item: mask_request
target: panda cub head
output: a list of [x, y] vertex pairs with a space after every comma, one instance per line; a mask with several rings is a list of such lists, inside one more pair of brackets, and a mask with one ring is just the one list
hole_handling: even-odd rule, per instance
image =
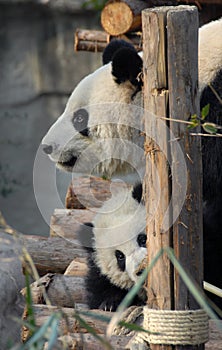
[[102, 274], [108, 277], [112, 283], [121, 288], [130, 288], [138, 279], [137, 269], [146, 255], [147, 251], [146, 247], [145, 218], [145, 207], [138, 202], [140, 195], [138, 196], [139, 188], [135, 187], [133, 191], [121, 191], [104, 204], [101, 211], [95, 218], [93, 224], [94, 243], [93, 244], [95, 250], [94, 257], [96, 264], [100, 269]]
[[[129, 290], [137, 281], [141, 273], [139, 267], [147, 255], [145, 225], [146, 227], [146, 217], [144, 205], [140, 203], [142, 194], [142, 185], [137, 185], [131, 190], [123, 190], [116, 194], [102, 206], [101, 210], [96, 216], [92, 224], [88, 224], [89, 231], [82, 229], [79, 234], [79, 238], [84, 246], [89, 246], [92, 242], [92, 248], [88, 248], [89, 253], [88, 274], [86, 281], [86, 286], [88, 294], [88, 303], [90, 308], [115, 309], [122, 300]], [[142, 292], [134, 303], [139, 304], [143, 301], [144, 293]], [[88, 235], [91, 229], [92, 236]]]
[[76, 87], [70, 97], [63, 113], [52, 126], [42, 141], [44, 151], [57, 166], [63, 170], [77, 173], [98, 174], [110, 177], [114, 174], [131, 173], [133, 168], [137, 166], [138, 155], [134, 155], [129, 143], [135, 143], [141, 147], [141, 155], [143, 146], [143, 136], [141, 135], [142, 125], [142, 110], [137, 106], [141, 104], [141, 86], [140, 73], [142, 70], [142, 60], [132, 45], [120, 40], [109, 44], [103, 55], [103, 61], [104, 65], [91, 74], [85, 77]]

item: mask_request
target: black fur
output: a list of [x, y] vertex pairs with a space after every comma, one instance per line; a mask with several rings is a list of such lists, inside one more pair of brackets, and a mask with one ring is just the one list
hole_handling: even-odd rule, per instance
[[139, 183], [135, 185], [132, 192], [132, 197], [139, 203], [141, 202], [142, 198], [142, 183]]
[[88, 121], [89, 117], [87, 109], [81, 108], [80, 109], [74, 112], [74, 115], [72, 121], [74, 127], [78, 132], [84, 136], [88, 137], [89, 136]]
[[118, 50], [117, 50], [113, 57], [112, 62], [112, 73], [115, 78], [116, 78], [116, 82], [119, 84], [129, 81], [140, 90], [142, 86], [142, 80], [140, 79], [140, 75], [142, 71], [142, 65], [143, 65], [141, 57], [136, 53], [138, 52], [131, 50], [133, 49], [126, 48], [122, 48]]
[[106, 47], [104, 51], [102, 56], [103, 64], [106, 64], [112, 61], [113, 56], [115, 52], [121, 48], [127, 48], [132, 50], [136, 52], [136, 51], [133, 45], [123, 40], [118, 40], [114, 39], [116, 40], [112, 40]]
[[[89, 254], [88, 261], [89, 272], [88, 272], [86, 280], [86, 285], [88, 301], [88, 305], [90, 309], [100, 309], [104, 310], [115, 311], [121, 302], [128, 292], [128, 289], [122, 289], [112, 284], [107, 277], [102, 274], [100, 270], [96, 265], [93, 258], [93, 254]], [[136, 297], [131, 304], [136, 305], [142, 305], [144, 302], [138, 297]]]
[[[218, 137], [203, 137], [202, 140], [203, 166], [203, 186], [204, 200], [210, 200], [216, 197], [222, 193], [222, 138]], [[209, 103], [210, 105], [209, 115], [207, 116], [205, 121], [213, 122], [222, 126], [222, 105], [215, 94], [208, 85], [204, 90], [201, 96], [201, 100], [200, 107], [201, 109]], [[221, 99], [222, 99], [222, 70], [221, 70], [212, 84], [211, 84]], [[218, 130], [220, 134], [222, 131]]]
[[[204, 202], [203, 213], [204, 249], [204, 280], [215, 285], [220, 288], [222, 288], [222, 275], [221, 271], [222, 263], [222, 138], [218, 137], [202, 137], [203, 171], [203, 198]], [[209, 115], [207, 116], [206, 121], [213, 122], [222, 126], [222, 106], [215, 94], [208, 85], [204, 90], [201, 96], [201, 101], [200, 108], [202, 108], [209, 103], [210, 105]], [[212, 86], [220, 97], [222, 100], [222, 69], [217, 75], [213, 83], [212, 81]], [[222, 309], [222, 299], [210, 293], [208, 297], [212, 300]], [[218, 130], [220, 134], [222, 131]]]
[[117, 84], [120, 84], [129, 81], [135, 86], [135, 90], [131, 97], [132, 101], [136, 94], [141, 90], [143, 83], [141, 76], [143, 63], [141, 57], [137, 53], [133, 45], [123, 40], [112, 40], [107, 46], [104, 51], [103, 56], [103, 64], [110, 63], [108, 62], [112, 61], [112, 73], [114, 77]]

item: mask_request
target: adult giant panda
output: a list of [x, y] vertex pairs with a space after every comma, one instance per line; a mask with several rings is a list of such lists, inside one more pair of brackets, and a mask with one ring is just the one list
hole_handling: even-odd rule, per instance
[[[142, 70], [142, 58], [131, 45], [121, 41], [113, 41], [107, 47], [103, 56], [104, 65], [91, 74], [85, 77], [76, 87], [70, 97], [63, 113], [51, 128], [43, 139], [43, 149], [57, 166], [63, 170], [84, 173], [94, 173], [109, 177], [117, 175], [132, 173], [134, 177], [133, 183], [137, 181], [136, 172], [143, 176], [145, 163], [142, 150], [144, 142], [143, 132], [143, 112], [141, 108], [142, 100], [140, 74]], [[210, 112], [208, 117], [209, 121], [215, 121], [221, 124], [220, 118], [221, 112], [221, 103], [209, 86], [209, 82], [214, 88], [221, 99], [222, 36], [222, 19], [205, 25], [199, 29], [199, 84], [201, 96], [201, 107], [210, 102]], [[222, 180], [221, 161], [217, 160], [220, 153], [220, 140], [213, 138], [203, 138], [204, 178], [204, 189], [207, 198], [221, 188]]]
[[[95, 217], [93, 223], [86, 223], [79, 232], [79, 238], [82, 244], [88, 251], [88, 274], [86, 279], [87, 303], [90, 308], [99, 308], [105, 310], [115, 311], [117, 307], [130, 289], [138, 279], [141, 273], [140, 266], [147, 253], [146, 242], [145, 223], [145, 209], [144, 205], [140, 203], [142, 194], [142, 184], [134, 186], [133, 190], [123, 190], [114, 196], [104, 204], [100, 211]], [[138, 296], [133, 300], [133, 304], [140, 305], [145, 302], [145, 291], [142, 289]]]
[[[57, 166], [63, 170], [78, 173], [97, 174], [108, 177], [125, 174], [134, 173], [134, 169], [144, 170], [143, 146], [145, 137], [141, 134], [142, 126], [142, 109], [138, 107], [141, 103], [141, 84], [140, 73], [142, 69], [142, 59], [137, 53], [133, 46], [123, 41], [116, 41], [107, 47], [103, 57], [104, 65], [91, 74], [87, 76], [77, 85], [68, 101], [64, 112], [50, 129], [42, 141], [43, 149]], [[113, 56], [112, 61], [108, 63]]]

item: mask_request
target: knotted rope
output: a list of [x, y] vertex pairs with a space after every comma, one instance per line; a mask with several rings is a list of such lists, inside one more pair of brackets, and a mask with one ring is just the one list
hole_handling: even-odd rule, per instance
[[208, 317], [204, 310], [201, 309], [197, 310], [187, 310], [183, 311], [171, 310], [154, 310], [144, 306], [144, 315], [143, 328], [151, 332], [152, 333], [139, 332], [135, 337], [133, 342], [136, 344], [145, 342], [152, 344], [177, 345], [197, 345], [202, 344], [208, 341], [209, 337], [208, 321]]

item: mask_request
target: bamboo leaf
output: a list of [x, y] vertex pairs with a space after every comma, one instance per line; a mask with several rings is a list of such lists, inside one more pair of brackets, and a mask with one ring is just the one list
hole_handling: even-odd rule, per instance
[[85, 328], [87, 331], [87, 332], [91, 334], [97, 339], [104, 345], [106, 349], [110, 350], [114, 350], [110, 343], [105, 339], [97, 334], [95, 329], [88, 324], [79, 314], [75, 313], [74, 316], [81, 326]]
[[217, 132], [217, 128], [216, 124], [212, 123], [210, 123], [206, 122], [202, 124], [203, 129], [208, 133], [211, 134], [216, 134]]
[[181, 277], [189, 290], [199, 304], [206, 312], [212, 319], [217, 320], [219, 321], [219, 317], [216, 314], [208, 304], [205, 299], [202, 291], [192, 280], [182, 266], [179, 261], [176, 257], [172, 248], [168, 247], [169, 248], [164, 248], [169, 258]]
[[48, 344], [47, 350], [52, 350], [55, 343], [57, 339], [58, 334], [59, 322], [59, 318], [57, 317], [53, 319], [50, 331], [51, 335], [49, 339]]
[[205, 120], [206, 116], [209, 114], [210, 104], [208, 104], [202, 108], [201, 113], [201, 119], [204, 120]]

